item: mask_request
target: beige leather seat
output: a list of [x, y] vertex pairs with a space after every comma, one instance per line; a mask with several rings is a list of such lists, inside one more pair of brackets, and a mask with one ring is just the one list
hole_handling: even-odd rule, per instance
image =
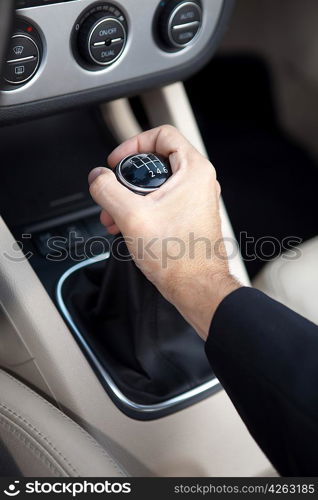
[[267, 294], [271, 297], [281, 302], [318, 325], [318, 236], [304, 243], [297, 248], [298, 257], [291, 260], [291, 257], [295, 255], [294, 251], [287, 253], [267, 264], [253, 282], [254, 286]]
[[23, 476], [50, 477], [78, 477], [83, 476], [116, 477], [125, 475], [123, 471], [111, 456], [84, 430], [68, 417], [47, 401], [25, 385], [4, 371], [0, 369], [0, 438]]

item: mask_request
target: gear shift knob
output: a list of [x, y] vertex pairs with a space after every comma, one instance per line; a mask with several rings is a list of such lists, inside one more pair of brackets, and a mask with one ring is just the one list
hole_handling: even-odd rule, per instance
[[156, 154], [150, 153], [139, 153], [141, 154], [131, 155], [123, 158], [115, 168], [115, 173], [118, 180], [121, 183], [129, 189], [137, 194], [145, 195], [156, 190], [162, 186], [172, 174], [171, 168], [168, 159]]

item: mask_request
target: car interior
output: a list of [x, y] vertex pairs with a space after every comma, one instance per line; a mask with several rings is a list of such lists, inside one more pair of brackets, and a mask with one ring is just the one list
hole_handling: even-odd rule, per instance
[[[146, 0], [8, 0], [0, 3], [0, 364], [0, 476], [87, 477], [145, 476], [152, 477], [254, 477], [278, 475], [254, 441], [207, 362], [203, 342], [170, 303], [166, 302], [121, 250], [121, 242], [106, 232], [99, 219], [100, 209], [89, 196], [87, 174], [96, 166], [105, 165], [108, 154], [121, 142], [152, 127], [170, 123], [214, 164], [222, 189], [221, 218], [231, 271], [244, 286], [252, 285], [317, 323], [316, 288], [318, 281], [316, 223], [318, 88], [315, 0]], [[248, 241], [258, 242], [258, 252], [249, 253]]]

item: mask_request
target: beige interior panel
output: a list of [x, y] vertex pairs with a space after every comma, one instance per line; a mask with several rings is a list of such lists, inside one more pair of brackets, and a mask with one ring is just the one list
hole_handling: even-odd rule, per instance
[[0, 439], [6, 447], [22, 474], [27, 477], [98, 477], [105, 475], [116, 477], [126, 475], [113, 459], [95, 440], [73, 421], [46, 400], [6, 372], [0, 369], [0, 391], [1, 395], [0, 408]]
[[15, 367], [29, 362], [32, 358], [31, 354], [23, 342], [17, 330], [14, 325], [10, 320], [4, 309], [0, 306], [0, 363], [3, 367], [4, 363], [8, 367]]
[[[276, 474], [248, 432], [226, 394], [222, 391], [184, 410], [158, 420], [145, 422], [130, 419], [117, 409], [107, 395], [27, 260], [19, 259], [18, 263], [7, 257], [12, 254], [15, 242], [4, 221], [0, 218], [0, 300], [8, 318], [14, 326], [29, 351], [38, 376], [34, 378], [34, 373], [26, 363], [27, 370], [18, 369], [21, 377], [42, 389], [46, 386], [46, 393], [92, 434], [129, 473], [136, 476], [144, 475], [171, 476], [260, 476]], [[189, 105], [186, 100], [182, 86], [176, 85], [157, 93], [157, 98], [164, 102], [167, 116], [161, 116], [162, 121], [182, 125], [177, 117], [186, 112], [188, 129], [180, 128], [197, 147], [203, 148]], [[235, 256], [235, 272], [244, 283], [248, 279], [240, 258]], [[226, 235], [233, 236], [224, 208], [223, 215]], [[152, 99], [149, 93], [144, 102]], [[23, 256], [14, 249], [14, 255]]]
[[298, 246], [296, 259], [293, 251], [285, 253], [265, 265], [259, 273], [254, 279], [253, 286], [257, 288], [276, 300], [282, 303], [296, 312], [318, 325], [318, 311], [317, 307], [318, 285], [318, 268], [317, 264], [318, 246], [318, 237], [315, 237]]

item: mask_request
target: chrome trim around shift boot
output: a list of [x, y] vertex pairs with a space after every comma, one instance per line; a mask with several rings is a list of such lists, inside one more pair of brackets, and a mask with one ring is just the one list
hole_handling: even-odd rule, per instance
[[92, 258], [88, 259], [69, 268], [61, 277], [58, 282], [56, 292], [56, 297], [58, 305], [65, 319], [73, 331], [78, 342], [88, 358], [101, 378], [107, 386], [112, 396], [118, 399], [121, 407], [131, 411], [143, 414], [147, 418], [154, 418], [162, 416], [162, 413], [172, 413], [174, 408], [176, 410], [190, 400], [199, 397], [203, 398], [205, 394], [208, 396], [222, 388], [220, 383], [216, 377], [209, 381], [181, 394], [160, 403], [146, 405], [137, 403], [131, 400], [124, 395], [115, 383], [110, 375], [98, 359], [94, 352], [79, 330], [72, 318], [64, 302], [62, 292], [64, 283], [69, 276], [80, 269], [99, 262], [106, 260], [110, 257], [110, 253], [108, 252]]

